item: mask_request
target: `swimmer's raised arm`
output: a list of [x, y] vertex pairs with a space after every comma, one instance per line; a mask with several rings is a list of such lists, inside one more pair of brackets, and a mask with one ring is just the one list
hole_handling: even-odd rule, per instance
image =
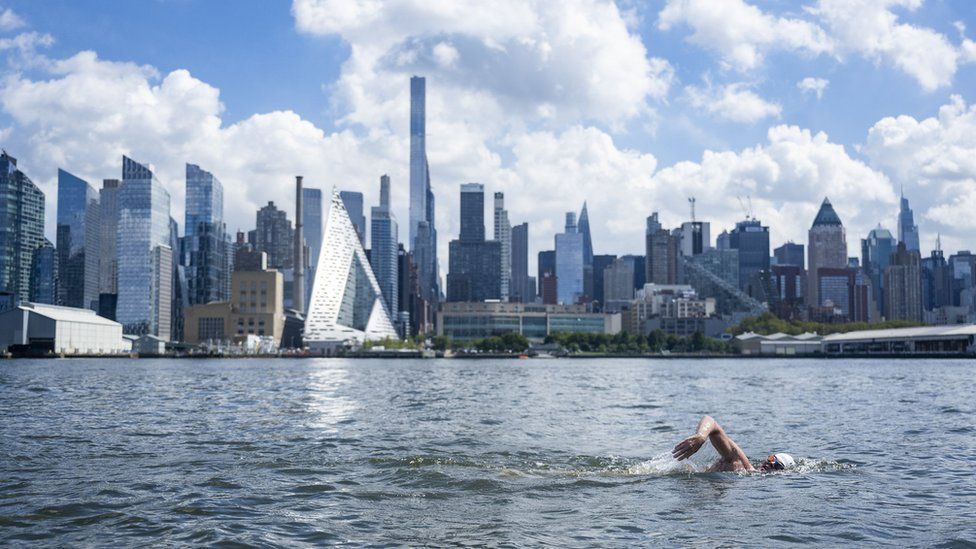
[[679, 461], [689, 458], [699, 450], [706, 440], [710, 440], [713, 446], [727, 464], [732, 467], [737, 466], [747, 469], [753, 469], [747, 457], [732, 439], [726, 435], [723, 428], [710, 416], [706, 415], [700, 420], [695, 434], [687, 438], [675, 446], [672, 452], [672, 456]]

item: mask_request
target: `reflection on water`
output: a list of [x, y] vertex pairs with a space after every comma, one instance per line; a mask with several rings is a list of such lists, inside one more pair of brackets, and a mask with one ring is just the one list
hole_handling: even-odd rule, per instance
[[[973, 544], [976, 540], [972, 509], [976, 507], [976, 445], [971, 424], [976, 377], [969, 361], [885, 362], [613, 360], [495, 361], [191, 360], [0, 361], [0, 545], [92, 545], [110, 539], [121, 545], [450, 545], [776, 545], [791, 543], [843, 546], [859, 543], [918, 546]], [[707, 444], [691, 461], [675, 462], [669, 453], [705, 413], [715, 416], [754, 462], [776, 450], [799, 456], [796, 470], [769, 474], [702, 473], [718, 456]]]
[[308, 383], [306, 388], [307, 394], [306, 398], [311, 415], [309, 427], [327, 432], [336, 432], [339, 424], [350, 419], [357, 406], [353, 399], [340, 393], [341, 389], [348, 383], [349, 377], [347, 369], [324, 364], [320, 364], [308, 369]]

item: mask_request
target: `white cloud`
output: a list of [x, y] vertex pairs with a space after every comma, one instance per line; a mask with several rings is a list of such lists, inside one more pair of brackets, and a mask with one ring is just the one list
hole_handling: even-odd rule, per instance
[[781, 105], [767, 101], [751, 90], [747, 84], [741, 83], [735, 83], [716, 87], [706, 80], [706, 87], [688, 86], [685, 91], [692, 106], [718, 118], [734, 122], [751, 123], [770, 117], [776, 118], [780, 116], [782, 110]]
[[976, 194], [976, 105], [968, 105], [961, 96], [953, 96], [949, 103], [940, 108], [937, 117], [919, 120], [909, 116], [887, 117], [877, 122], [869, 131], [863, 150], [873, 166], [888, 173], [897, 184], [903, 186], [915, 209], [922, 216], [923, 237], [933, 242], [935, 230], [943, 233], [946, 243], [961, 248], [972, 248], [970, 236], [960, 230], [972, 227], [972, 210], [966, 211], [965, 206], [974, 202]]
[[26, 25], [26, 22], [11, 9], [6, 7], [0, 14], [0, 31], [9, 31], [18, 29]]
[[827, 79], [811, 77], [806, 77], [797, 83], [797, 88], [806, 93], [814, 93], [818, 99], [822, 98], [825, 91], [829, 84]]
[[443, 68], [454, 66], [460, 56], [456, 48], [446, 42], [442, 42], [433, 47], [433, 55], [438, 64]]
[[694, 30], [688, 41], [719, 55], [727, 65], [738, 70], [750, 70], [761, 65], [767, 52], [779, 50], [796, 51], [811, 55], [817, 55], [830, 52], [833, 48], [830, 39], [817, 25], [800, 19], [771, 16], [742, 0], [670, 0], [659, 14], [658, 29], [666, 30], [685, 24]]
[[722, 2], [707, 0], [670, 0], [660, 13], [658, 26], [665, 31], [680, 24], [693, 28], [689, 41], [720, 56], [726, 65], [739, 70], [755, 69], [762, 64], [764, 55], [767, 51], [789, 51], [809, 55], [830, 54], [841, 60], [848, 55], [857, 55], [876, 62], [889, 64], [915, 79], [923, 89], [930, 91], [950, 85], [959, 64], [973, 61], [976, 48], [968, 39], [957, 48], [942, 34], [930, 28], [904, 23], [893, 10], [916, 11], [924, 0], [818, 0], [815, 6], [806, 8], [807, 16], [816, 20], [773, 16], [742, 0], [726, 0]]

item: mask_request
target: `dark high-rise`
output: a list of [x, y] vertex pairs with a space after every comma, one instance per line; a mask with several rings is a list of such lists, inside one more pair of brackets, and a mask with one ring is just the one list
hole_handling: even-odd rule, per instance
[[44, 194], [17, 166], [17, 160], [3, 151], [0, 155], [0, 291], [12, 292], [19, 300], [28, 300], [31, 286], [32, 266], [35, 250], [45, 244], [44, 234], [45, 208]]
[[[408, 241], [417, 267], [420, 286], [421, 298], [431, 305], [427, 310], [434, 310], [440, 297], [440, 288], [437, 255], [437, 234], [435, 220], [435, 199], [431, 188], [429, 164], [426, 153], [426, 82], [424, 77], [414, 76], [410, 78], [410, 162], [409, 181], [410, 189]], [[421, 325], [427, 325], [426, 321]]]
[[679, 259], [681, 237], [661, 227], [656, 211], [646, 219], [645, 244], [645, 275], [646, 283], [663, 284], [679, 284], [680, 257]]
[[928, 311], [951, 304], [951, 279], [948, 265], [937, 239], [937, 248], [932, 251], [930, 257], [921, 259], [921, 277], [923, 310]]
[[447, 301], [476, 302], [491, 299], [501, 299], [501, 276], [502, 254], [501, 241], [485, 241], [484, 206], [484, 186], [476, 183], [461, 184], [460, 193], [460, 229], [459, 238], [450, 242], [449, 249], [449, 268], [447, 280]]
[[57, 220], [58, 282], [57, 301], [59, 305], [97, 310], [99, 287], [99, 194], [84, 180], [60, 168], [58, 174]]
[[773, 250], [773, 255], [776, 261], [776, 265], [786, 266], [788, 265], [798, 267], [803, 271], [805, 268], [805, 248], [803, 244], [797, 244], [792, 242], [788, 242]]
[[376, 278], [382, 292], [384, 301], [391, 316], [395, 321], [400, 308], [399, 303], [398, 274], [398, 227], [396, 218], [390, 203], [390, 179], [388, 175], [382, 175], [380, 179], [380, 205], [371, 208], [371, 246], [370, 261]]
[[737, 223], [735, 228], [730, 234], [730, 248], [738, 250], [739, 266], [738, 276], [740, 289], [746, 289], [750, 284], [754, 276], [763, 271], [768, 271], [770, 266], [769, 228], [763, 225], [756, 219], [747, 219]]
[[187, 281], [187, 301], [189, 305], [202, 304], [229, 299], [230, 272], [227, 257], [230, 248], [223, 217], [223, 188], [221, 182], [211, 173], [193, 164], [185, 164], [186, 203], [183, 245], [181, 255]]
[[291, 221], [287, 217], [286, 212], [277, 208], [272, 200], [267, 205], [258, 210], [256, 218], [255, 251], [267, 253], [268, 268], [275, 269], [288, 269], [292, 267], [293, 259], [293, 230]]
[[[538, 251], [537, 258], [537, 282], [539, 286], [538, 290], [538, 295], [542, 296], [542, 284], [547, 275], [551, 276], [555, 285], [556, 267], [556, 254], [555, 250]], [[554, 297], [552, 303], [556, 302]]]
[[889, 264], [884, 270], [884, 289], [887, 308], [885, 316], [889, 320], [904, 320], [918, 322], [922, 321], [922, 290], [920, 260], [918, 250], [908, 250], [904, 242], [899, 242], [895, 251], [891, 256]]
[[535, 290], [532, 286], [528, 270], [529, 256], [528, 246], [529, 238], [529, 223], [523, 223], [511, 228], [511, 268], [510, 299], [515, 302], [530, 303], [534, 300]]
[[362, 246], [366, 248], [366, 220], [364, 212], [364, 197], [361, 192], [347, 191], [340, 191], [340, 198], [359, 237]]

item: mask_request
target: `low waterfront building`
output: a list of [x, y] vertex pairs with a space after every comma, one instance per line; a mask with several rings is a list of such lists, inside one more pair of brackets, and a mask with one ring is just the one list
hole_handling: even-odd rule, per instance
[[784, 355], [789, 356], [807, 354], [818, 354], [822, 352], [822, 336], [815, 333], [806, 333], [798, 335], [779, 333], [764, 335], [749, 332], [735, 337], [743, 354], [750, 355]]
[[969, 355], [976, 354], [976, 323], [966, 325], [926, 326], [896, 329], [870, 330], [828, 335], [823, 340], [823, 352], [830, 355], [854, 354], [859, 355], [895, 355], [920, 354]]
[[0, 313], [0, 351], [29, 354], [110, 355], [129, 353], [130, 345], [122, 338], [122, 324], [99, 316], [92, 310], [26, 302]]
[[444, 335], [456, 340], [468, 340], [502, 335], [508, 333], [518, 333], [532, 340], [542, 341], [547, 335], [558, 332], [568, 332], [614, 334], [621, 332], [621, 314], [591, 313], [583, 304], [569, 305], [487, 302], [476, 303], [464, 302], [447, 302], [442, 304], [438, 313], [438, 335]]

